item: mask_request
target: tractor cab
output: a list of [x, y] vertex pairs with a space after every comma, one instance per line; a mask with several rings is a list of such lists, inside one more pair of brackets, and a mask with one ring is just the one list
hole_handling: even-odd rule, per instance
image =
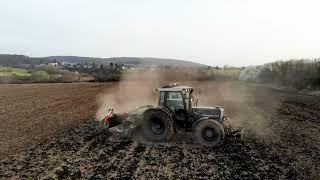
[[222, 123], [224, 116], [224, 109], [219, 106], [214, 107], [193, 107], [193, 104], [197, 106], [197, 101], [193, 102], [193, 88], [189, 86], [180, 86], [174, 83], [157, 89], [159, 92], [159, 99], [158, 106], [169, 110], [171, 113], [174, 119], [180, 121], [184, 126], [190, 126], [198, 119], [206, 117], [214, 119]]
[[193, 88], [188, 86], [164, 86], [166, 87], [159, 88], [156, 90], [160, 92], [159, 96], [159, 100], [158, 104], [160, 107], [164, 107], [170, 110], [175, 116], [177, 120], [184, 120], [188, 119], [189, 115], [191, 114], [192, 108], [192, 96]]

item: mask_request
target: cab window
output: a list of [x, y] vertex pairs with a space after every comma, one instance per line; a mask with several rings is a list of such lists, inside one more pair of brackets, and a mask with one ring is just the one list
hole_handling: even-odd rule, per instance
[[182, 94], [179, 92], [169, 92], [168, 95], [168, 100], [182, 100]]
[[176, 111], [182, 109], [184, 109], [183, 99], [182, 97], [182, 93], [180, 92], [169, 92], [168, 91], [167, 96], [166, 106], [170, 109], [175, 112]]

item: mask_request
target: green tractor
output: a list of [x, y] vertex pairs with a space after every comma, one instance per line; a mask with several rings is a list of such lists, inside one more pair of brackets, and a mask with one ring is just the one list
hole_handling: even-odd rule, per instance
[[132, 112], [123, 114], [113, 114], [113, 109], [110, 109], [106, 117], [100, 121], [103, 125], [103, 126], [108, 128], [116, 126], [117, 131], [122, 132], [128, 132], [138, 127], [142, 130], [142, 134], [146, 140], [157, 142], [163, 142], [167, 141], [179, 132], [192, 132], [193, 137], [196, 142], [204, 146], [213, 147], [222, 143], [226, 135], [241, 137], [242, 129], [239, 129], [231, 131], [231, 126], [227, 114], [225, 114], [224, 109], [218, 106], [214, 107], [197, 107], [197, 100], [195, 101], [193, 97], [193, 88], [188, 86], [180, 86], [175, 83], [172, 83], [161, 88], [158, 88], [159, 96], [158, 106], [153, 106], [149, 105], [138, 108]]

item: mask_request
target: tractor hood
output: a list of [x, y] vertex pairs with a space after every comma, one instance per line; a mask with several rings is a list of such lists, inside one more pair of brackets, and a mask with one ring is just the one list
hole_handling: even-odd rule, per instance
[[192, 109], [192, 113], [195, 118], [210, 117], [217, 120], [222, 121], [222, 119], [224, 115], [224, 109], [218, 106], [216, 107], [193, 107]]

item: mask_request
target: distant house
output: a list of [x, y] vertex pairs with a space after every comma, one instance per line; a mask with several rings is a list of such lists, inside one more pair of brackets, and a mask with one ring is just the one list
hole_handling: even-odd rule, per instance
[[48, 63], [48, 66], [58, 66], [58, 63]]

